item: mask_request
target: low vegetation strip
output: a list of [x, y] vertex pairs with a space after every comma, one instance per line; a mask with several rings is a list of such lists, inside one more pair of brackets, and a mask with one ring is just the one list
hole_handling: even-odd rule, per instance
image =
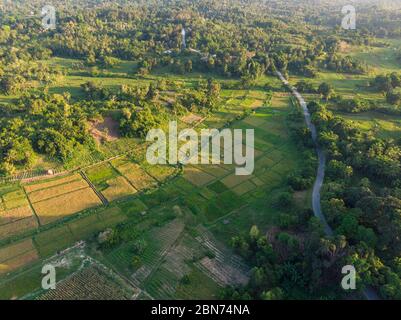
[[65, 217], [84, 210], [93, 207], [98, 206], [102, 204], [98, 197], [93, 190], [89, 187], [72, 192], [63, 195], [39, 202], [33, 204], [34, 209], [40, 220], [41, 224], [46, 224]]

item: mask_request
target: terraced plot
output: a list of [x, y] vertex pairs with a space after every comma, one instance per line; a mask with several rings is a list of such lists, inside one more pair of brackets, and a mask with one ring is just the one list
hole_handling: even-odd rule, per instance
[[177, 172], [177, 168], [175, 168], [169, 165], [150, 165], [147, 163], [142, 163], [141, 165], [142, 167], [148, 174], [156, 179], [160, 182], [164, 182], [167, 179], [172, 176]]
[[52, 198], [65, 194], [78, 190], [83, 189], [88, 187], [88, 184], [83, 180], [76, 180], [78, 181], [74, 181], [67, 184], [59, 185], [52, 187], [44, 189], [29, 193], [29, 198], [32, 203], [35, 203]]

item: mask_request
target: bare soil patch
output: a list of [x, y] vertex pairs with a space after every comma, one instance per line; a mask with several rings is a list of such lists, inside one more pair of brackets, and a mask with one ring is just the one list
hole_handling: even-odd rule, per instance
[[187, 115], [186, 115], [181, 118], [182, 121], [187, 124], [191, 124], [199, 122], [202, 120], [202, 117], [198, 115], [191, 113]]
[[117, 121], [116, 121], [111, 117], [105, 117], [103, 121], [104, 122], [92, 122], [92, 125], [90, 131], [95, 140], [100, 143], [104, 141], [114, 141], [120, 138], [119, 127], [119, 125]]

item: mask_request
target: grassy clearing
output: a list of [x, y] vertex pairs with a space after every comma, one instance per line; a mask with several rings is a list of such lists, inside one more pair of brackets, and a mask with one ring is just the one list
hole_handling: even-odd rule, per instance
[[5, 300], [12, 300], [21, 298], [23, 296], [40, 288], [43, 275], [41, 274], [42, 265], [37, 265], [27, 270], [20, 272], [15, 276], [0, 282], [0, 299]]
[[79, 240], [86, 238], [95, 233], [99, 231], [102, 228], [99, 228], [100, 221], [98, 215], [94, 214], [88, 216], [68, 223], [67, 225], [71, 232], [74, 238], [74, 239]]
[[380, 138], [388, 139], [389, 138], [398, 139], [401, 135], [401, 117], [397, 117], [376, 112], [372, 111], [356, 114], [351, 114], [338, 112], [338, 114], [347, 119], [351, 121], [353, 125], [354, 125], [361, 130], [366, 132], [371, 131], [375, 132]]
[[50, 229], [39, 234], [34, 236], [34, 241], [38, 249], [39, 253], [42, 258], [45, 257], [50, 256], [63, 249], [71, 245], [75, 241], [72, 234], [68, 227], [64, 225]]
[[355, 46], [351, 47], [350, 52], [345, 53], [355, 58], [368, 64], [371, 69], [374, 73], [382, 73], [391, 72], [400, 68], [401, 64], [397, 58], [397, 54], [401, 48], [401, 39], [386, 39], [386, 42], [390, 45], [387, 47], [381, 47], [359, 46]]
[[[88, 236], [99, 232], [104, 230], [109, 227], [112, 227], [120, 223], [126, 221], [127, 217], [125, 213], [117, 207], [112, 207], [103, 210], [99, 212], [95, 215], [86, 217], [67, 224], [75, 238], [75, 239], [80, 240], [84, 239]], [[97, 219], [94, 219], [96, 215]], [[88, 226], [90, 228], [84, 228]]]
[[[190, 273], [187, 276], [187, 283], [180, 282], [176, 290], [175, 295], [175, 299], [194, 299], [198, 300], [211, 299], [218, 299], [217, 293], [221, 290], [220, 286], [203, 272], [196, 268], [192, 268]], [[201, 287], [199, 284], [202, 283]]]

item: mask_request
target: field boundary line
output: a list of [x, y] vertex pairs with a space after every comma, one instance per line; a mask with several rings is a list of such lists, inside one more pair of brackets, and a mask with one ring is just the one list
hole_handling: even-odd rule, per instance
[[84, 172], [85, 171], [80, 171], [80, 173], [83, 179], [87, 182], [89, 186], [95, 193], [101, 201], [103, 205], [107, 206], [109, 203], [109, 202], [101, 192], [97, 190], [93, 184], [89, 179]]
[[30, 199], [27, 192], [26, 191], [24, 186], [22, 186], [23, 191], [26, 197], [30, 207], [38, 223], [39, 228], [41, 226], [43, 225], [41, 223], [39, 217], [36, 212]]

